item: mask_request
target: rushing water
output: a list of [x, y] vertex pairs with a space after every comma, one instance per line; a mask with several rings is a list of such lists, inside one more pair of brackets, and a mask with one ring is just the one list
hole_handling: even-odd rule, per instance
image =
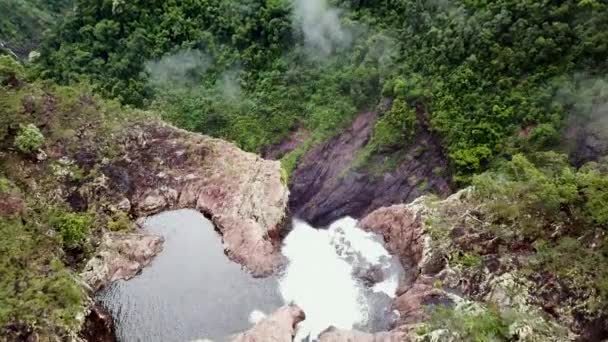
[[206, 338], [217, 342], [226, 340], [229, 335], [248, 329], [252, 323], [286, 303], [296, 303], [306, 312], [306, 320], [299, 325], [296, 340], [314, 340], [319, 333], [331, 326], [346, 329], [356, 329], [372, 332], [386, 330], [397, 317], [390, 309], [390, 304], [404, 272], [397, 259], [386, 251], [380, 237], [357, 228], [355, 219], [347, 218], [336, 221], [328, 229], [318, 230], [300, 221], [294, 221], [294, 228], [285, 240], [282, 251], [288, 260], [288, 266], [276, 277], [256, 280], [223, 254], [220, 238], [209, 221], [195, 211], [181, 210], [161, 214], [148, 219], [145, 224], [147, 230], [165, 237], [164, 250], [142, 274], [129, 281], [116, 282], [98, 296], [114, 316], [119, 341], [189, 341]]
[[223, 341], [228, 335], [248, 329], [251, 325], [249, 318], [253, 311], [271, 312], [282, 305], [276, 278], [255, 279], [224, 255], [220, 237], [213, 229], [213, 225], [198, 212], [187, 210], [179, 210], [165, 213], [149, 218], [144, 225], [148, 231], [164, 236], [164, 249], [140, 275], [129, 281], [116, 282], [100, 295], [103, 304], [110, 310], [117, 323], [117, 338], [123, 342], [140, 341], [144, 342], [167, 341], [184, 342], [202, 338]]
[[356, 226], [357, 222], [351, 218], [343, 218], [333, 223], [327, 230], [317, 230], [303, 222], [295, 221], [293, 230], [284, 241], [283, 253], [289, 260], [290, 264], [280, 280], [281, 294], [286, 301], [298, 304], [306, 314], [306, 320], [300, 324], [296, 340], [304, 339], [309, 336], [313, 338], [331, 325], [343, 329], [356, 329], [372, 332], [390, 329], [391, 323], [397, 318], [395, 313], [390, 310], [390, 305], [404, 272], [398, 260], [387, 252], [380, 238], [373, 234], [365, 232]]

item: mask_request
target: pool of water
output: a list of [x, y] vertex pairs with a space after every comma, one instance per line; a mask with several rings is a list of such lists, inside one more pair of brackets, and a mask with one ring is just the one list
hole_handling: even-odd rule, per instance
[[391, 303], [404, 272], [397, 258], [387, 252], [381, 237], [361, 230], [356, 220], [346, 217], [335, 222], [326, 229], [316, 229], [303, 222], [294, 220], [293, 229], [284, 241], [282, 252], [288, 261], [287, 267], [274, 277], [256, 279], [224, 255], [220, 237], [215, 231], [211, 222], [198, 212], [190, 210], [180, 210], [160, 214], [147, 219], [144, 225], [145, 230], [165, 237], [164, 249], [142, 273], [130, 281], [118, 281], [100, 293], [97, 299], [113, 314], [118, 340], [123, 342], [190, 341], [198, 340], [219, 342], [227, 340], [229, 336], [249, 329], [253, 323], [287, 303], [295, 303], [305, 311], [307, 319], [298, 326], [296, 341], [314, 341], [321, 332], [331, 326], [343, 329], [356, 329], [369, 332], [389, 330], [398, 317], [391, 309]]
[[255, 279], [237, 264], [231, 261], [224, 255], [220, 237], [214, 230], [212, 223], [199, 213], [190, 209], [161, 213], [146, 220], [144, 229], [165, 237], [164, 249], [141, 274], [129, 281], [118, 281], [100, 293], [98, 299], [112, 314], [115, 320], [118, 340], [126, 342], [135, 341], [177, 341], [182, 342], [205, 338], [223, 342], [229, 335], [246, 330], [251, 326], [250, 318], [260, 311], [269, 313], [283, 305], [276, 278]]

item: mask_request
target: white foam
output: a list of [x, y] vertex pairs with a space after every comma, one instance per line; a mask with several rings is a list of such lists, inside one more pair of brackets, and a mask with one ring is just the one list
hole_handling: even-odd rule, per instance
[[[334, 222], [328, 229], [318, 230], [301, 221], [294, 221], [293, 231], [286, 237], [282, 251], [289, 261], [289, 265], [280, 280], [280, 290], [285, 302], [298, 304], [304, 311], [307, 317], [299, 326], [295, 341], [300, 341], [309, 336], [314, 340], [321, 332], [332, 326], [341, 329], [353, 329], [357, 325], [365, 325], [370, 316], [366, 292], [362, 282], [353, 276], [355, 267], [365, 263], [380, 267], [389, 267], [391, 256], [375, 236], [358, 228], [356, 220], [347, 217]], [[373, 286], [372, 291], [383, 292], [394, 298], [399, 279], [399, 275], [392, 275]]]
[[249, 322], [252, 324], [256, 324], [258, 323], [267, 317], [267, 314], [262, 311], [258, 310], [254, 310], [250, 313], [249, 318]]

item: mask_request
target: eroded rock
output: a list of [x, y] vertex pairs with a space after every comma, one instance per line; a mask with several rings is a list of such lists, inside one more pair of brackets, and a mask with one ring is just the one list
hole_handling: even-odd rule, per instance
[[237, 335], [230, 339], [231, 342], [289, 342], [293, 341], [297, 324], [305, 319], [305, 314], [300, 308], [294, 305], [289, 305], [281, 308], [271, 315], [257, 323], [256, 325], [246, 332]]
[[287, 219], [288, 188], [281, 180], [280, 162], [265, 160], [252, 153], [244, 152], [231, 143], [178, 129], [169, 125], [157, 123], [144, 126], [128, 127], [123, 140], [124, 155], [108, 164], [103, 170], [108, 180], [106, 195], [111, 198], [116, 207], [127, 200], [130, 205], [126, 206], [135, 217], [142, 217], [173, 209], [197, 209], [211, 220], [222, 237], [226, 253], [232, 260], [241, 264], [256, 276], [264, 276], [273, 272], [284, 262], [279, 250], [282, 230]]
[[94, 292], [114, 281], [122, 279], [127, 280], [132, 278], [143, 268], [148, 265], [151, 261], [162, 249], [163, 238], [157, 236], [141, 233], [108, 233], [103, 236], [102, 241], [96, 252], [95, 256], [88, 261], [81, 275], [84, 281]]

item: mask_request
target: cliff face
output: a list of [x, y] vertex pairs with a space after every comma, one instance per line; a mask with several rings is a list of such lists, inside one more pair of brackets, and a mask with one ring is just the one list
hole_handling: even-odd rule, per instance
[[[419, 127], [411, 143], [391, 151], [382, 151], [373, 154], [363, 167], [356, 166], [358, 156], [369, 142], [377, 116], [375, 112], [362, 113], [355, 119], [350, 127], [331, 139], [314, 147], [301, 158], [291, 178], [289, 186], [291, 192], [289, 205], [294, 215], [317, 226], [326, 225], [343, 216], [362, 217], [380, 207], [409, 202], [426, 193], [434, 193], [444, 196], [450, 193], [450, 187], [447, 176], [448, 165], [440, 146], [429, 132], [424, 122], [423, 113], [419, 114]], [[295, 147], [296, 140], [293, 136], [286, 144], [279, 144], [276, 148], [283, 149], [287, 146]], [[266, 155], [277, 156], [277, 152], [271, 149]], [[396, 165], [388, 165], [396, 161]]]

